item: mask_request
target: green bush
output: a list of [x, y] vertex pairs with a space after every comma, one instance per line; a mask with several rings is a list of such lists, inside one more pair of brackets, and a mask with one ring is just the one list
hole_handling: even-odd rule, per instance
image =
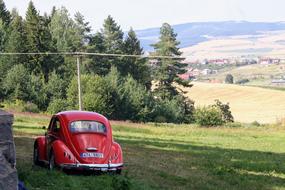
[[213, 106], [217, 108], [221, 111], [223, 121], [226, 123], [229, 122], [234, 122], [234, 119], [230, 110], [230, 108], [229, 103], [225, 104], [224, 104], [220, 101], [219, 100], [215, 100], [215, 104]]
[[225, 123], [223, 119], [223, 117], [221, 111], [217, 107], [211, 106], [207, 106], [205, 107], [200, 107], [196, 108], [195, 112], [194, 113], [194, 118], [197, 124], [198, 124], [201, 126], [217, 126], [221, 125]]
[[160, 121], [156, 119], [158, 118], [165, 118], [166, 122], [171, 123], [189, 123], [193, 121], [193, 114], [194, 106], [193, 102], [189, 101], [190, 102], [185, 101], [185, 98], [179, 95], [175, 96], [172, 100], [167, 99], [161, 100], [163, 99], [155, 99], [155, 104], [153, 110], [154, 119], [155, 123]]
[[[97, 76], [86, 75], [82, 75], [81, 80], [82, 94], [83, 106], [84, 110], [97, 112], [102, 114], [108, 116], [112, 113], [112, 107], [113, 105], [108, 103], [110, 98], [110, 94], [107, 87], [105, 79], [101, 77]], [[70, 105], [72, 109], [77, 109], [78, 107], [78, 92], [77, 79], [78, 78], [74, 77], [67, 91], [67, 101], [68, 105]]]
[[244, 84], [250, 82], [249, 79], [241, 79], [235, 82], [237, 84]]
[[233, 84], [234, 83], [234, 79], [232, 75], [231, 74], [227, 74], [225, 79], [225, 83], [229, 84]]
[[47, 112], [53, 114], [55, 114], [59, 112], [64, 111], [68, 109], [68, 105], [67, 100], [63, 99], [53, 99], [50, 103], [47, 109]]
[[40, 111], [37, 105], [33, 103], [29, 102], [28, 102], [26, 103], [25, 103], [22, 111], [25, 112], [39, 113]]
[[25, 102], [22, 100], [17, 99], [14, 101], [5, 101], [4, 104], [6, 109], [15, 110], [13, 111], [22, 112], [28, 112], [37, 113], [41, 110], [39, 110], [37, 105], [33, 103], [29, 102]]
[[119, 87], [118, 93], [120, 101], [120, 111], [119, 118], [124, 120], [129, 119], [133, 121], [147, 121], [148, 118], [150, 113], [149, 104], [151, 100], [150, 94], [149, 94], [144, 86], [135, 80], [129, 75], [125, 80]]
[[5, 78], [2, 83], [6, 96], [10, 96], [10, 100], [16, 100], [16, 99], [25, 101], [29, 101], [33, 98], [31, 96], [32, 91], [31, 84], [31, 78], [30, 74], [26, 68], [23, 65], [19, 64], [20, 65], [16, 65], [9, 70]]
[[250, 124], [257, 127], [261, 126], [262, 125], [258, 122], [256, 121], [255, 121]]

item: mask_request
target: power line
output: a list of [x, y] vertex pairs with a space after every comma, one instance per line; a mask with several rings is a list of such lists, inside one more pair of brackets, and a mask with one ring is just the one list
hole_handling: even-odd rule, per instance
[[121, 54], [115, 54], [101, 53], [97, 53], [79, 52], [22, 52], [24, 53], [18, 52], [0, 52], [0, 55], [72, 55], [76, 56], [85, 55], [108, 57], [128, 57], [139, 58], [158, 59], [184, 59], [184, 57], [170, 56], [164, 56], [146, 55], [139, 55]]

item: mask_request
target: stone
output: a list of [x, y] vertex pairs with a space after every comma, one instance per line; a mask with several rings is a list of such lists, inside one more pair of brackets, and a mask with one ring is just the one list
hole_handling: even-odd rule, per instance
[[12, 130], [13, 118], [14, 118], [12, 114], [0, 110], [0, 189], [11, 190], [16, 190], [18, 185], [17, 171], [15, 166], [16, 166], [15, 146], [13, 136]]

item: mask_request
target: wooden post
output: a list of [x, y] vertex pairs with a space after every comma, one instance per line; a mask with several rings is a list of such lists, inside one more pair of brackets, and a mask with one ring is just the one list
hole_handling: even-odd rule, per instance
[[78, 91], [79, 105], [79, 109], [80, 111], [83, 110], [82, 101], [81, 84], [81, 80], [80, 67], [80, 58], [81, 57], [77, 56], [77, 71], [78, 87]]

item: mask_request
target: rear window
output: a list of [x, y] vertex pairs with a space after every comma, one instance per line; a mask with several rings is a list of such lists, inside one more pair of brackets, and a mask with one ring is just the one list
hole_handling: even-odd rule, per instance
[[107, 131], [106, 126], [103, 124], [99, 122], [95, 121], [72, 121], [70, 125], [70, 131], [73, 132], [89, 132], [102, 133], [106, 133]]

